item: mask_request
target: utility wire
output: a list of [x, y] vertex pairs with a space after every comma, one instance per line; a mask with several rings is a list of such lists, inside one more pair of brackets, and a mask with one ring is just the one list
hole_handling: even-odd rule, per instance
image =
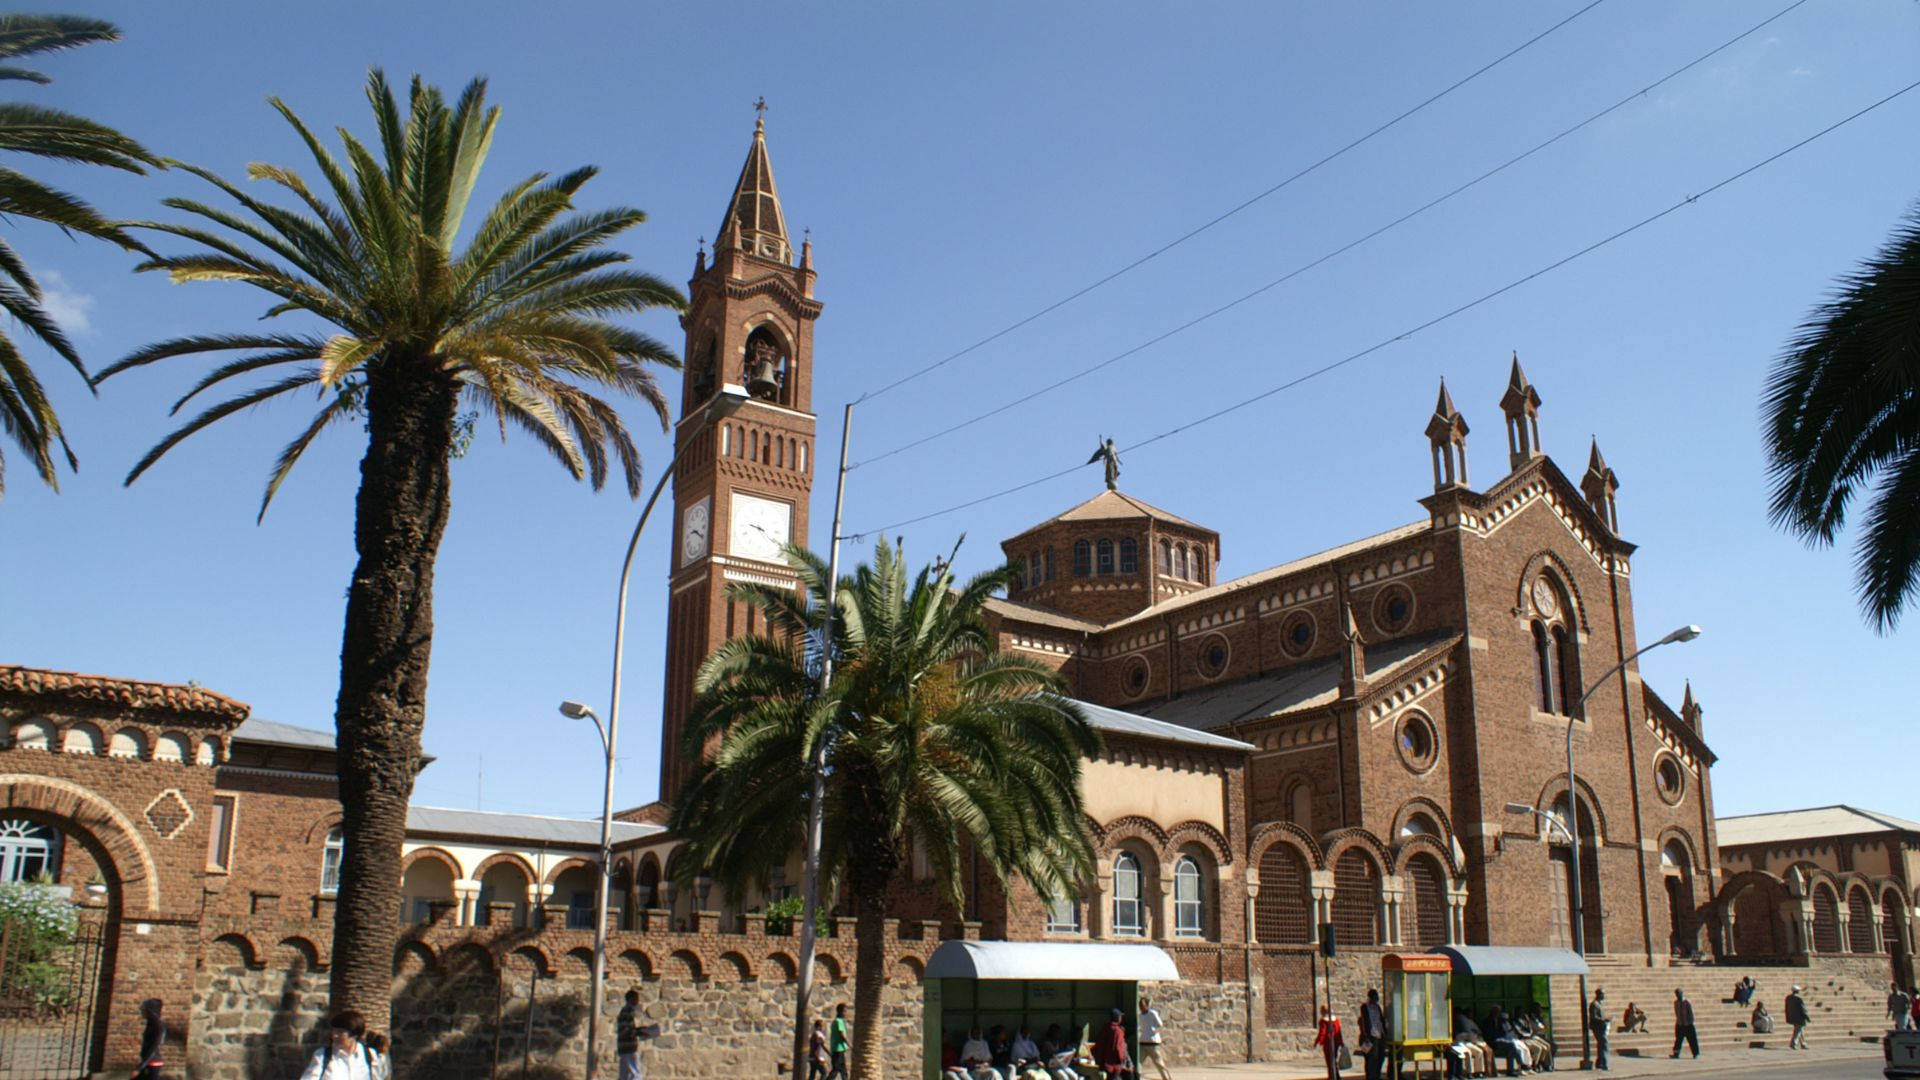
[[1037, 399], [1135, 355], [1248, 302], [1325, 263], [1372, 240], [1446, 202], [1600, 120], [1712, 58], [1807, 3], [1809, 0], [1797, 0], [1769, 17], [1665, 75], [1491, 169], [1387, 223], [1228, 302], [1203, 313], [1109, 357], [974, 416], [893, 447], [849, 466], [855, 469], [884, 460], [955, 433]]
[[[1484, 304], [1531, 281], [1639, 231], [1793, 153], [1839, 129], [1920, 88], [1919, 79], [1776, 152], [1671, 205], [1495, 289], [1367, 347], [1249, 397], [1172, 427], [1121, 449], [1129, 454], [1226, 416], [1343, 367]], [[1071, 467], [948, 507], [850, 535], [857, 536], [882, 533], [975, 506], [1056, 479], [1086, 467], [1092, 462]]]
[[1466, 85], [1600, 5], [1606, 0], [1593, 0], [1575, 12], [1424, 100], [1272, 186], [1174, 239], [1098, 279], [973, 343], [862, 395], [856, 403], [884, 394], [940, 368], [1033, 322], [1112, 282], [1171, 250], [1208, 231], [1362, 145]]

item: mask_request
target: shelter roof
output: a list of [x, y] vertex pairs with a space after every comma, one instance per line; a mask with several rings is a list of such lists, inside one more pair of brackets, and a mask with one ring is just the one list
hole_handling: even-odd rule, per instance
[[1181, 977], [1170, 955], [1154, 945], [1088, 942], [1028, 942], [949, 940], [934, 951], [925, 970], [925, 978], [966, 978], [992, 980], [1178, 981]]
[[1568, 949], [1530, 946], [1491, 946], [1451, 945], [1429, 949], [1430, 953], [1448, 956], [1453, 962], [1455, 974], [1485, 975], [1586, 975], [1589, 971], [1588, 963], [1582, 957]]
[[1831, 806], [1716, 818], [1716, 837], [1721, 847], [1788, 842], [1826, 837], [1894, 832], [1920, 833], [1920, 823], [1890, 815], [1839, 804]]

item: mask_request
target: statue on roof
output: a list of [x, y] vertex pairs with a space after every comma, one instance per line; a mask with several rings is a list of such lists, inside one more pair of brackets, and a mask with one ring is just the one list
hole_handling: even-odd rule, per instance
[[1094, 453], [1088, 460], [1088, 464], [1103, 460], [1105, 484], [1108, 490], [1116, 490], [1120, 459], [1115, 443], [1111, 438], [1103, 436], [1100, 444]]

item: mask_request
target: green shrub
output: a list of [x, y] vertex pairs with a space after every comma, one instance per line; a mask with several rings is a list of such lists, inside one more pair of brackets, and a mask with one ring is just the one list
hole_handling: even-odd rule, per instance
[[[782, 936], [794, 934], [804, 912], [804, 897], [790, 896], [770, 902], [765, 909], [765, 929], [768, 934]], [[822, 906], [816, 911], [816, 937], [823, 938], [829, 936], [830, 922], [826, 908]]]
[[72, 991], [68, 970], [77, 926], [77, 914], [71, 901], [47, 882], [0, 882], [0, 925], [9, 927], [10, 948], [9, 965], [15, 970], [11, 988], [26, 993], [39, 1010], [57, 1010], [71, 1003]]

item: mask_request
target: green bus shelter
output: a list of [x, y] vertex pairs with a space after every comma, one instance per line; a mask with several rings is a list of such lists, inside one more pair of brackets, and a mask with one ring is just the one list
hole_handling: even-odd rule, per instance
[[1138, 1061], [1136, 1021], [1140, 982], [1178, 981], [1179, 975], [1173, 960], [1158, 946], [1091, 942], [1022, 942], [953, 940], [943, 943], [929, 959], [924, 978], [923, 1080], [940, 1080], [942, 1047], [962, 1038], [975, 1025], [986, 1031], [998, 1025], [1011, 1034], [1024, 1024], [1038, 1039], [1053, 1024], [1083, 1040], [1107, 1023], [1114, 1008], [1123, 1010], [1131, 1050]]
[[1549, 947], [1452, 945], [1433, 948], [1429, 952], [1449, 957], [1452, 969], [1450, 994], [1454, 1013], [1465, 1013], [1480, 1021], [1496, 1004], [1511, 1015], [1537, 1003], [1555, 1036], [1564, 1045], [1569, 1037], [1578, 1041], [1581, 1018], [1554, 1018], [1549, 979], [1554, 976], [1575, 976], [1588, 974], [1586, 960], [1569, 950]]

